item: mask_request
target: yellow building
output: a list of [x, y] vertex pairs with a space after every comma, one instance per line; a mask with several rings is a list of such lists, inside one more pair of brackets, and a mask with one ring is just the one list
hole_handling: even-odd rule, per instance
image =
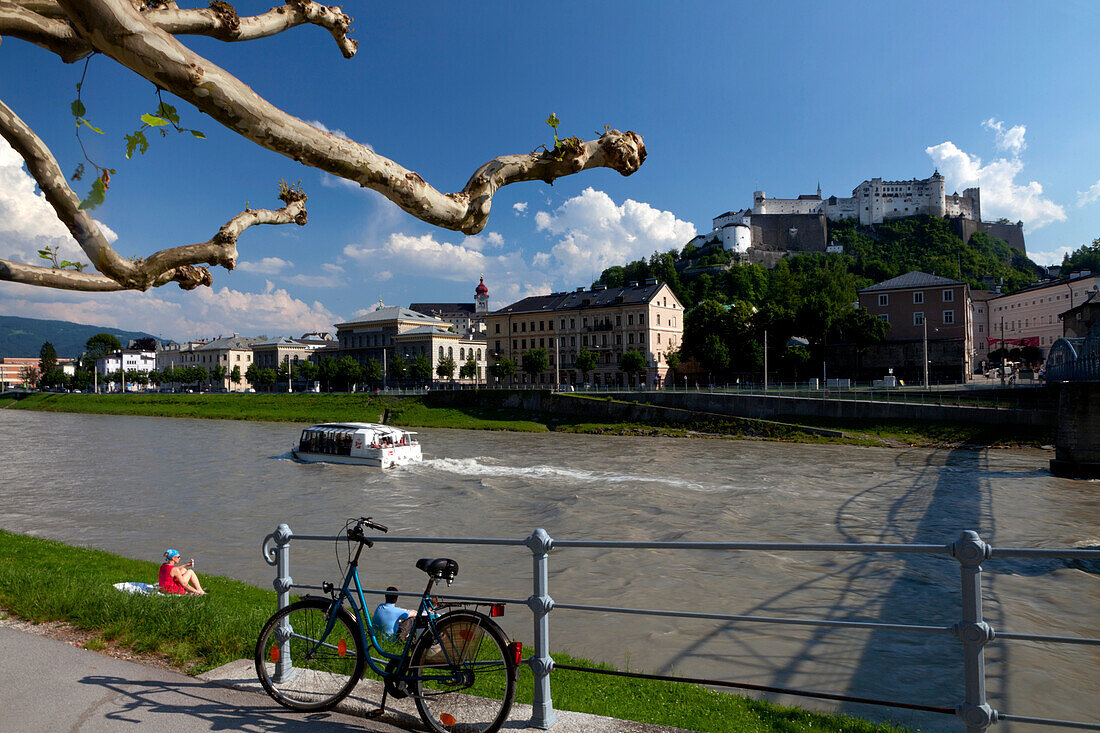
[[[630, 351], [638, 351], [646, 358], [645, 385], [662, 386], [668, 375], [667, 353], [678, 349], [682, 341], [684, 309], [668, 285], [651, 278], [643, 283], [632, 282], [623, 288], [597, 285], [592, 288], [526, 298], [486, 316], [486, 336], [490, 362], [511, 358], [517, 366], [517, 373], [507, 382], [518, 385], [568, 385], [629, 386], [637, 381], [620, 368], [623, 355]], [[522, 372], [523, 355], [535, 349], [546, 349], [550, 368], [537, 376]], [[584, 349], [597, 355], [597, 366], [586, 376], [576, 365], [576, 357]]]

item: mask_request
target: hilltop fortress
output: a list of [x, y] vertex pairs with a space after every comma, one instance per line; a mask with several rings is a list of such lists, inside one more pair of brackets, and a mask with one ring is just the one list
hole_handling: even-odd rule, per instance
[[820, 185], [816, 194], [803, 194], [794, 199], [768, 198], [765, 191], [754, 191], [752, 208], [727, 212], [713, 219], [713, 231], [691, 240], [696, 247], [717, 243], [726, 249], [744, 255], [751, 261], [771, 263], [785, 252], [822, 252], [828, 249], [828, 222], [856, 218], [862, 225], [876, 225], [890, 219], [919, 215], [937, 216], [949, 219], [956, 234], [965, 242], [977, 231], [984, 231], [1026, 254], [1021, 222], [983, 222], [981, 218], [980, 188], [967, 188], [961, 193], [947, 194], [944, 177], [936, 170], [930, 178], [892, 181], [875, 178], [864, 181], [854, 189], [850, 197], [822, 197]]

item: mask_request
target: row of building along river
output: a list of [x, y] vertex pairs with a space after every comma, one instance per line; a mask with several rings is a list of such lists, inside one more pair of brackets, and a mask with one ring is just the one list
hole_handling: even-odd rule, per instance
[[[6, 438], [0, 465], [0, 527], [157, 562], [167, 546], [197, 559], [197, 569], [269, 587], [275, 572], [261, 559], [261, 539], [283, 521], [299, 534], [336, 534], [348, 516], [372, 515], [399, 536], [523, 538], [540, 526], [556, 539], [695, 541], [949, 543], [964, 529], [975, 529], [994, 546], [1061, 548], [1100, 544], [1098, 484], [1053, 478], [1045, 468], [1051, 454], [1036, 450], [894, 449], [747, 441], [423, 430], [424, 464], [393, 470], [294, 462], [288, 452], [302, 426], [274, 423], [37, 413], [0, 409], [0, 429]], [[959, 619], [959, 565], [947, 556], [645, 550], [562, 550], [550, 554], [551, 594], [557, 602], [738, 614], [948, 625]], [[562, 610], [551, 613], [552, 648], [634, 669], [953, 706], [962, 700], [961, 648], [952, 637], [631, 616]], [[985, 563], [985, 613], [1003, 631], [1100, 637], [1100, 575], [1059, 561], [994, 560]], [[988, 689], [994, 707], [1013, 714], [1100, 721], [1100, 699], [1094, 694], [1100, 654], [1096, 647], [996, 641], [987, 648]], [[531, 554], [526, 548], [386, 544], [367, 551], [361, 567], [367, 587], [422, 590], [424, 577], [412, 566], [417, 557], [446, 554], [461, 564], [454, 594], [527, 598], [531, 593]], [[292, 543], [292, 575], [298, 583], [340, 580], [332, 543]], [[954, 719], [855, 706], [842, 709], [874, 718], [891, 718], [930, 730], [959, 730]], [[515, 638], [531, 643], [531, 618], [525, 607], [511, 607], [504, 621]]]

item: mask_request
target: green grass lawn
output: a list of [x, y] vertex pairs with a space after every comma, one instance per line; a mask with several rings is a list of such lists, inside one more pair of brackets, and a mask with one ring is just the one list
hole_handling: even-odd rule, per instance
[[[159, 563], [128, 559], [108, 553], [0, 530], [0, 608], [31, 622], [64, 621], [90, 633], [89, 648], [98, 649], [111, 642], [136, 651], [155, 654], [194, 674], [240, 658], [251, 659], [258, 632], [277, 605], [274, 592], [222, 577], [200, 575], [207, 596], [147, 596], [122, 593], [111, 586], [120, 581], [155, 582]], [[555, 708], [718, 733], [840, 731], [887, 733], [904, 729], [837, 715], [827, 715], [762, 702], [689, 684], [608, 677], [559, 669], [552, 674], [552, 692]], [[518, 702], [531, 703], [533, 676], [525, 665], [520, 672], [517, 696]], [[585, 666], [604, 666], [563, 654], [553, 654], [557, 662]]]
[[[503, 407], [501, 393], [472, 393], [467, 403], [460, 406], [432, 406], [426, 398], [361, 394], [153, 394], [110, 395], [36, 394], [10, 405], [7, 409], [64, 412], [305, 423], [360, 421], [377, 423], [388, 411], [388, 423], [411, 428], [442, 428], [644, 436], [704, 436], [879, 446], [907, 445], [929, 447], [968, 445], [1015, 447], [1044, 445], [1054, 442], [1053, 430], [981, 425], [967, 423], [887, 420], [852, 420], [781, 417], [778, 423], [720, 416], [703, 416], [691, 422], [598, 422], [568, 415]], [[844, 437], [826, 437], [799, 430], [799, 426], [843, 430]], [[591, 399], [611, 399], [584, 395]]]

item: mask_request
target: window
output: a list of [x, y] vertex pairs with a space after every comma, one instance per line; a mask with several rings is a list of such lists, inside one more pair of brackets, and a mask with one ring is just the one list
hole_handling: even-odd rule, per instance
[[501, 343], [498, 339], [495, 342], [495, 351], [500, 352], [501, 348]]
[[[545, 345], [544, 341], [546, 341], [542, 338], [540, 338], [539, 341], [539, 345], [540, 347], [544, 347]], [[533, 344], [533, 339], [532, 342]]]
[[913, 312], [913, 326], [924, 326], [924, 316], [923, 312]]
[[512, 350], [518, 350], [518, 344], [517, 340], [513, 339], [512, 342]]
[[880, 294], [878, 297], [878, 306], [887, 306], [889, 303], [889, 298], [888, 294]]
[[615, 325], [617, 326], [621, 326], [621, 315], [616, 315], [615, 321]]
[[954, 310], [944, 310], [943, 313], [943, 323], [946, 325], [954, 324]]
[[917, 291], [913, 293], [913, 304], [924, 304], [924, 295], [923, 291]]
[[588, 324], [588, 318], [583, 316], [582, 321], [582, 327], [583, 327], [587, 328]]
[[575, 347], [576, 345], [576, 341], [575, 336], [571, 336], [570, 339], [570, 346]]
[[560, 329], [558, 330], [565, 330], [565, 319], [561, 319], [560, 324]]
[[526, 332], [526, 322], [522, 322], [524, 323], [521, 323], [521, 330], [522, 332]]
[[659, 312], [656, 316], [656, 325], [660, 325], [660, 315]]
[[634, 335], [635, 334], [631, 333], [628, 336], [628, 344], [633, 345], [634, 343]]
[[516, 323], [512, 323], [512, 332], [515, 333], [517, 332], [517, 325]]
[[443, 346], [439, 346], [439, 354], [438, 352], [439, 359], [443, 359], [444, 357], [444, 348]]
[[532, 321], [530, 323], [530, 329], [533, 333], [535, 330], [535, 323], [536, 322]]
[[942, 294], [943, 302], [953, 302], [954, 298], [954, 291], [949, 289], [945, 289]]
[[633, 325], [634, 321], [634, 317], [633, 314], [628, 314], [628, 325]]
[[545, 330], [544, 325], [545, 327], [545, 322], [543, 321], [539, 321], [539, 330], [541, 331]]
[[570, 321], [570, 329], [575, 329], [575, 319], [571, 318]]
[[878, 318], [883, 321], [889, 323], [889, 318], [888, 314], [878, 314]]
[[498, 334], [500, 333], [500, 323], [496, 323], [495, 326], [495, 333]]
[[521, 342], [521, 347], [524, 349], [528, 348], [527, 347], [527, 343], [526, 339], [523, 339]]

